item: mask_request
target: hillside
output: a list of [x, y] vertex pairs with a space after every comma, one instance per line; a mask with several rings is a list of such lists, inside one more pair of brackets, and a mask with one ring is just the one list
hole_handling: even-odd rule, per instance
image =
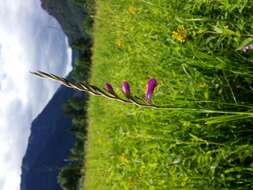
[[64, 103], [77, 92], [63, 87], [60, 87], [54, 96], [39, 116], [33, 121], [27, 151], [23, 160], [22, 169], [22, 175], [21, 190], [59, 190], [61, 189], [57, 183], [57, 176], [60, 170], [66, 163], [70, 148], [74, 145], [74, 137], [70, 134], [71, 123], [71, 119], [65, 116], [62, 108]]
[[57, 20], [60, 24], [61, 25], [63, 30], [66, 34], [68, 37], [70, 45], [71, 44], [77, 41], [81, 40], [85, 38], [85, 35], [83, 27], [83, 23], [84, 19], [87, 15], [85, 11], [84, 7], [81, 6], [75, 3], [71, 0], [41, 0], [41, 4], [43, 9], [44, 9], [52, 16], [57, 19]]
[[[71, 122], [72, 118], [66, 116], [63, 110], [63, 106], [71, 97], [81, 95], [79, 93], [61, 86], [39, 116], [33, 121], [31, 129], [31, 134], [26, 154], [25, 154], [22, 165], [21, 190], [61, 190], [61, 188], [57, 181], [57, 177], [61, 169], [69, 162], [68, 159], [70, 152], [70, 150], [73, 146], [75, 142], [75, 137], [71, 134], [70, 130], [72, 126]], [[87, 15], [81, 7], [70, 0], [41, 0], [42, 7], [52, 16], [56, 18], [68, 38], [70, 44], [76, 43], [85, 39], [85, 34], [83, 28], [83, 23], [84, 19]], [[75, 63], [81, 53], [81, 51], [77, 49], [73, 49], [72, 64], [75, 69]], [[73, 71], [68, 77], [72, 77]]]

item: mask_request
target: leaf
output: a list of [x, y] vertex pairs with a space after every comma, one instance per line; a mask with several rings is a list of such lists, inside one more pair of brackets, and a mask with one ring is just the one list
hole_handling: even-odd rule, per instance
[[220, 28], [216, 26], [214, 26], [214, 31], [221, 34], [222, 32], [223, 34], [223, 30]]
[[221, 116], [213, 117], [206, 119], [205, 125], [206, 123], [207, 125], [220, 123], [232, 121], [244, 119], [252, 117], [253, 116], [245, 115], [224, 115], [226, 116]]
[[251, 43], [253, 43], [253, 38], [251, 37], [249, 38], [248, 38], [242, 41], [239, 46], [236, 50], [236, 51], [240, 50], [247, 45]]

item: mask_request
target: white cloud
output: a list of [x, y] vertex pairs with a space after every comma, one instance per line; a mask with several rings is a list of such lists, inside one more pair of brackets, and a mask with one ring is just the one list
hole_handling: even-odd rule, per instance
[[0, 7], [0, 101], [0, 190], [20, 190], [21, 163], [27, 147], [28, 140], [32, 120], [40, 113], [53, 95], [59, 85], [50, 81], [38, 79], [31, 75], [29, 71], [41, 70], [65, 76], [71, 71], [71, 50], [68, 46], [66, 38], [59, 25], [54, 18], [50, 17], [40, 6], [40, 0], [1, 0]]

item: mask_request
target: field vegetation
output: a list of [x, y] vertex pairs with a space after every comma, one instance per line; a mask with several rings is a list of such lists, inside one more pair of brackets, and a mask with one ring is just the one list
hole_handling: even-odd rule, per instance
[[[156, 78], [158, 84], [153, 99], [154, 104], [177, 108], [186, 108], [178, 110], [141, 108], [133, 105], [127, 105], [98, 97], [91, 97], [88, 106], [88, 141], [86, 146], [84, 190], [91, 190], [191, 190], [216, 190], [220, 189], [235, 190], [248, 190], [253, 189], [253, 130], [252, 107], [253, 103], [252, 82], [253, 55], [251, 51], [243, 52], [243, 47], [253, 42], [253, 21], [252, 17], [253, 1], [246, 0], [115, 0], [97, 0], [94, 30], [93, 35], [94, 40], [91, 76], [90, 82], [102, 88], [105, 82], [110, 82], [117, 93], [121, 93], [120, 85], [123, 80], [128, 80], [133, 95], [144, 97], [145, 86], [148, 78]], [[212, 110], [237, 113], [205, 113], [191, 110], [191, 109]]]

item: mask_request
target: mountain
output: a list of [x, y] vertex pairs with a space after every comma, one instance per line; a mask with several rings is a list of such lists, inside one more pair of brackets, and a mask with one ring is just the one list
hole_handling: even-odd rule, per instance
[[43, 9], [44, 9], [59, 22], [63, 30], [66, 34], [68, 37], [70, 45], [71, 44], [75, 42], [79, 41], [85, 38], [85, 32], [83, 28], [83, 22], [87, 14], [84, 7], [78, 4], [74, 3], [74, 1], [72, 0], [41, 0], [41, 5]]
[[57, 182], [57, 177], [59, 172], [61, 168], [65, 164], [70, 150], [74, 143], [74, 138], [71, 134], [69, 130], [71, 126], [71, 119], [65, 116], [62, 108], [64, 103], [71, 97], [75, 95], [79, 95], [80, 93], [70, 89], [61, 86], [48, 104], [39, 116], [33, 121], [31, 131], [31, 135], [29, 139], [29, 144], [25, 156], [23, 160], [22, 168], [21, 185], [21, 190], [61, 190]]
[[[81, 96], [80, 92], [75, 91], [61, 86], [44, 109], [33, 122], [31, 128], [31, 133], [29, 140], [28, 147], [22, 163], [22, 170], [20, 190], [62, 190], [57, 182], [57, 177], [60, 170], [67, 162], [70, 150], [76, 141], [70, 132], [71, 125], [71, 118], [64, 115], [63, 108], [64, 103], [73, 96]], [[79, 5], [74, 3], [73, 0], [41, 0], [42, 7], [52, 16], [58, 21], [68, 38], [70, 44], [82, 41], [85, 38], [83, 28], [83, 21], [87, 15], [84, 8]], [[79, 52], [73, 49], [72, 60], [72, 64], [76, 63], [75, 60], [79, 56]], [[71, 77], [71, 73], [69, 77]]]

